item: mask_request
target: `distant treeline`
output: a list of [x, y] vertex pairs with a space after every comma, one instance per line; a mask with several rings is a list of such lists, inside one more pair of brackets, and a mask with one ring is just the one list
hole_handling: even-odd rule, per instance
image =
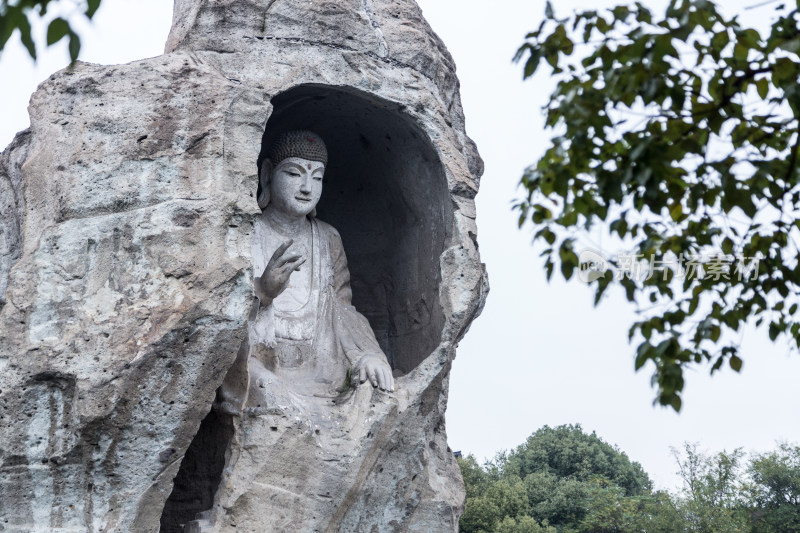
[[577, 425], [552, 428], [546, 426], [532, 434], [526, 442], [512, 451], [499, 454], [494, 460], [481, 466], [472, 455], [458, 459], [467, 490], [466, 508], [460, 522], [460, 532], [467, 533], [666, 533], [689, 532], [712, 533], [800, 533], [800, 446], [780, 444], [771, 452], [746, 456], [741, 449], [710, 454], [702, 453], [696, 444], [686, 444], [682, 450], [674, 450], [676, 465], [684, 486], [676, 493], [655, 490], [647, 473], [623, 452], [600, 439], [595, 433], [587, 434]]

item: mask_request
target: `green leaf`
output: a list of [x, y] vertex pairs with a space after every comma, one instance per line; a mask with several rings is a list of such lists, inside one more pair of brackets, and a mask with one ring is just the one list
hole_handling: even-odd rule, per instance
[[531, 50], [530, 55], [528, 59], [525, 64], [523, 75], [523, 79], [526, 79], [532, 76], [536, 71], [539, 65], [540, 59], [540, 55], [538, 50]]
[[70, 33], [71, 29], [67, 21], [62, 18], [56, 18], [50, 22], [47, 31], [47, 44], [50, 45], [54, 44]]
[[769, 78], [763, 77], [756, 81], [757, 92], [762, 99], [766, 99], [769, 89]]
[[626, 298], [629, 302], [633, 302], [635, 299], [636, 290], [636, 286], [634, 282], [626, 277], [619, 281], [625, 289], [626, 294]]
[[774, 76], [773, 81], [776, 87], [780, 87], [782, 81], [790, 79], [795, 71], [795, 66], [792, 60], [788, 58], [780, 58], [775, 61], [773, 69]]
[[578, 258], [572, 250], [562, 244], [559, 253], [561, 257], [561, 273], [564, 277], [567, 281], [571, 278], [576, 266], [578, 266]]
[[770, 340], [775, 341], [778, 336], [780, 332], [779, 324], [774, 322], [773, 322], [769, 324], [768, 333]]
[[543, 177], [540, 183], [540, 189], [542, 193], [546, 196], [550, 195], [554, 189], [554, 178], [552, 174], [549, 173]]
[[17, 23], [20, 34], [21, 41], [29, 53], [30, 56], [35, 60], [37, 56], [34, 42], [31, 35], [31, 26], [26, 16], [22, 15], [17, 18]]
[[683, 210], [682, 206], [679, 202], [675, 202], [669, 209], [670, 215], [673, 220], [677, 222], [683, 217]]
[[679, 396], [675, 394], [674, 394], [670, 396], [669, 405], [673, 407], [673, 408], [676, 412], [680, 412], [682, 406], [682, 402]]
[[92, 19], [94, 15], [100, 6], [102, 0], [87, 0], [87, 7], [86, 16], [90, 19]]
[[641, 344], [638, 348], [637, 352], [637, 356], [635, 360], [635, 371], [641, 369], [647, 361], [647, 360], [651, 358], [651, 352], [652, 346], [647, 342]]
[[630, 9], [626, 6], [616, 6], [611, 10], [616, 20], [624, 21], [628, 17], [630, 13]]
[[745, 46], [739, 43], [737, 43], [734, 47], [733, 55], [736, 60], [741, 61], [746, 61], [748, 57], [749, 49]]
[[742, 371], [741, 370], [743, 362], [742, 361], [739, 357], [735, 355], [731, 355], [729, 362], [730, 366], [734, 371], [738, 372]]
[[70, 38], [69, 45], [69, 50], [71, 61], [74, 62], [77, 60], [80, 50], [81, 44], [78, 35], [71, 31], [70, 30], [69, 37]]
[[727, 31], [723, 30], [714, 34], [711, 40], [711, 46], [716, 52], [721, 53], [729, 41], [729, 36]]
[[752, 29], [746, 29], [738, 34], [738, 39], [742, 44], [748, 48], [757, 48], [760, 44], [760, 35], [756, 30]]

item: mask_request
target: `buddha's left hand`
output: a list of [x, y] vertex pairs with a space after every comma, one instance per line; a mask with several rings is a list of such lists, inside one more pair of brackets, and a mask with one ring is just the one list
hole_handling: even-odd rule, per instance
[[358, 378], [358, 383], [364, 383], [368, 378], [373, 387], [377, 387], [385, 391], [394, 391], [395, 386], [391, 368], [383, 358], [373, 355], [366, 355], [359, 360], [355, 367], [354, 375], [354, 380]]

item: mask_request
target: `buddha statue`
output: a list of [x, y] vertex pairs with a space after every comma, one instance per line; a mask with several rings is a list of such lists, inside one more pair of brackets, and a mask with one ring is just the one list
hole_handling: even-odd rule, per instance
[[[291, 131], [280, 135], [259, 160], [259, 205], [263, 212], [254, 222], [252, 249], [255, 295], [248, 321], [248, 334], [218, 393], [214, 407], [233, 431], [225, 452], [225, 466], [210, 508], [185, 525], [184, 532], [251, 531], [315, 531], [325, 527], [319, 521], [333, 514], [363, 468], [363, 451], [379, 445], [380, 420], [397, 414], [398, 402], [392, 370], [366, 318], [352, 306], [348, 265], [340, 236], [333, 227], [315, 218], [328, 156], [321, 137], [308, 131]], [[300, 464], [294, 455], [296, 449], [310, 450]], [[328, 487], [328, 493], [319, 495], [320, 487]]]
[[352, 306], [349, 272], [341, 238], [332, 226], [315, 218], [316, 206], [321, 196], [328, 155], [324, 142], [318, 135], [307, 131], [291, 131], [278, 136], [259, 163], [260, 186], [258, 200], [262, 213], [255, 221], [252, 248], [255, 299], [248, 323], [248, 339], [220, 390], [218, 405], [225, 412], [235, 414], [243, 408], [267, 408], [269, 403], [262, 393], [265, 383], [279, 383], [300, 396], [335, 397], [348, 387], [367, 383], [384, 391], [394, 391], [394, 380], [391, 369], [366, 318]]

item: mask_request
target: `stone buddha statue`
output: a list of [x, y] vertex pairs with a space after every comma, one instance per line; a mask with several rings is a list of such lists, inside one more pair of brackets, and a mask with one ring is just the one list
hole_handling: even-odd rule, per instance
[[218, 407], [232, 415], [244, 408], [269, 408], [269, 401], [263, 393], [267, 383], [284, 387], [303, 396], [336, 397], [345, 389], [369, 381], [373, 387], [386, 391], [394, 391], [392, 371], [367, 320], [352, 306], [349, 271], [341, 239], [336, 229], [316, 218], [316, 206], [321, 196], [328, 155], [323, 140], [314, 133], [306, 131], [289, 131], [277, 137], [259, 163], [260, 186], [258, 200], [263, 214], [255, 221], [252, 247], [255, 299], [248, 323], [248, 340], [220, 390]]
[[[335, 228], [315, 218], [315, 208], [322, 192], [323, 177], [328, 158], [326, 147], [319, 135], [305, 131], [290, 131], [279, 136], [259, 161], [259, 204], [263, 213], [255, 220], [252, 246], [255, 298], [248, 322], [248, 334], [218, 393], [215, 410], [229, 416], [235, 432], [227, 446], [225, 465], [212, 507], [185, 525], [185, 532], [252, 531], [318, 531], [322, 517], [329, 516], [352, 484], [363, 460], [351, 442], [363, 442], [367, 449], [374, 444], [375, 423], [397, 410], [392, 371], [366, 318], [352, 306], [349, 273], [341, 239]], [[300, 464], [291, 455], [298, 449], [314, 450]], [[324, 486], [328, 494], [318, 495]]]

